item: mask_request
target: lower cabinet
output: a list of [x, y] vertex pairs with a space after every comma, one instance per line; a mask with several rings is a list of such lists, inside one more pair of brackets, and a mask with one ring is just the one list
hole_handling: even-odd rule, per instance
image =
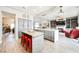
[[44, 38], [51, 41], [55, 42], [58, 41], [59, 37], [59, 30], [52, 30], [54, 29], [49, 30], [45, 30], [43, 29], [44, 30], [36, 29], [36, 31], [43, 32], [44, 34]]
[[54, 36], [55, 38], [54, 34], [55, 32], [53, 30], [51, 33], [50, 31], [50, 36], [49, 36], [51, 41], [55, 42], [53, 41], [55, 40]]
[[49, 31], [44, 31], [44, 37], [45, 39], [49, 39]]
[[44, 31], [44, 38], [49, 40], [54, 41], [54, 31]]
[[39, 52], [43, 49], [44, 45], [43, 47], [44, 43], [44, 34], [39, 35], [34, 37], [28, 34], [22, 33], [21, 42], [23, 47], [26, 48], [26, 51], [31, 53], [35, 53]]
[[40, 36], [32, 38], [32, 52], [35, 53], [39, 52], [43, 49], [44, 45], [44, 35], [40, 35]]

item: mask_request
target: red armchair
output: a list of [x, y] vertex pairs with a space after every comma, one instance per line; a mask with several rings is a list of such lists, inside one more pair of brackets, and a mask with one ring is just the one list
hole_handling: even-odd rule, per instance
[[73, 29], [70, 35], [72, 39], [73, 38], [75, 39], [79, 37], [79, 30], [77, 29]]
[[72, 38], [75, 39], [79, 37], [79, 30], [77, 29], [72, 29], [70, 32], [64, 31], [66, 37]]

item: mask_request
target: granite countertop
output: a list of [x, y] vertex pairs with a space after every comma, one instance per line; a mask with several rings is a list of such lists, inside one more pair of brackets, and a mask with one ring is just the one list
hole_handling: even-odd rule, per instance
[[21, 31], [27, 34], [33, 36], [31, 37], [35, 37], [45, 34], [43, 32], [33, 31]]

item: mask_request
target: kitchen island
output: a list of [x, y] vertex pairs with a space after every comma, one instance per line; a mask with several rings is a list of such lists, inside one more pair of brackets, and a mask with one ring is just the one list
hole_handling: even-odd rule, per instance
[[[37, 52], [40, 52], [43, 49], [43, 44], [44, 44], [44, 33], [41, 32], [38, 32], [38, 31], [22, 31], [22, 35], [25, 35], [26, 38], [26, 49], [27, 51], [35, 53], [35, 52], [37, 53]], [[29, 41], [27, 42], [27, 41]], [[22, 40], [22, 39], [21, 40]], [[28, 44], [27, 44], [28, 43]]]
[[58, 41], [59, 37], [59, 33], [58, 29], [46, 28], [38, 28], [34, 30], [36, 30], [37, 31], [45, 33], [44, 34], [44, 38], [51, 41], [55, 42]]

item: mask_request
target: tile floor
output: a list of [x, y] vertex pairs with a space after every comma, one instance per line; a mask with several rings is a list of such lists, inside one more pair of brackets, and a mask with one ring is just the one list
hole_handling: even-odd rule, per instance
[[21, 52], [25, 53], [27, 51], [21, 46], [20, 39], [19, 40], [15, 40], [14, 34], [10, 33], [7, 33], [3, 35], [3, 41], [0, 52], [7, 53], [23, 53]]
[[[55, 43], [52, 42], [47, 40], [44, 40], [44, 48], [38, 53], [78, 53], [79, 51], [79, 47], [78, 44], [79, 46], [78, 42], [76, 45], [75, 42], [71, 41], [71, 40], [64, 37], [65, 36], [60, 36], [58, 41]], [[10, 33], [7, 33], [3, 35], [3, 42], [0, 46], [0, 52], [3, 53], [27, 53], [27, 50], [26, 52], [25, 48], [22, 47], [20, 41], [20, 39], [16, 40], [14, 38], [14, 34]]]

